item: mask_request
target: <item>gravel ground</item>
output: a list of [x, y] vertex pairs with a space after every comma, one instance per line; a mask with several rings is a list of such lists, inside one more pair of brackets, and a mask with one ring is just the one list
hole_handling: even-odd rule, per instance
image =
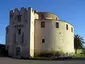
[[17, 59], [10, 58], [4, 57], [0, 57], [0, 64], [85, 64], [85, 60], [29, 60]]

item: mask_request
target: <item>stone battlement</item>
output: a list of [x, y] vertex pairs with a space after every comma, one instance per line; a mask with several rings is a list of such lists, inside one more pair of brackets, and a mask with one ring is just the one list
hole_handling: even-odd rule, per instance
[[[35, 19], [38, 19], [38, 18], [41, 19], [54, 19], [59, 20], [58, 16], [55, 15], [55, 14], [48, 12], [39, 12], [35, 10], [31, 10], [33, 9], [31, 7], [25, 8], [23, 7], [19, 10], [20, 9], [16, 8], [15, 9], [10, 11], [10, 18], [12, 18], [12, 16], [17, 15], [25, 15], [29, 13], [29, 14], [32, 13], [35, 17]], [[37, 18], [36, 17], [37, 15]]]

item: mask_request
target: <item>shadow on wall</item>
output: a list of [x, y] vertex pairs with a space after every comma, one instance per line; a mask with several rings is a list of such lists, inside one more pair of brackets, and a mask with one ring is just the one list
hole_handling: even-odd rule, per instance
[[4, 57], [9, 55], [8, 54], [6, 50], [5, 49], [5, 45], [4, 44], [0, 44], [0, 57]]

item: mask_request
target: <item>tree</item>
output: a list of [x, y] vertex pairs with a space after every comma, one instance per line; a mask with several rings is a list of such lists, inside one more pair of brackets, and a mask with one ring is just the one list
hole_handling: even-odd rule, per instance
[[83, 47], [83, 43], [85, 43], [83, 38], [79, 35], [77, 34], [78, 35], [74, 35], [74, 45], [76, 55], [77, 53], [77, 49], [82, 49]]

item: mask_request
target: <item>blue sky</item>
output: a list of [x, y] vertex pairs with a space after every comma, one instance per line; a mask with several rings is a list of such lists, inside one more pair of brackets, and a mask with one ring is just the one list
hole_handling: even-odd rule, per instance
[[51, 12], [55, 14], [59, 17], [60, 20], [63, 20], [68, 22], [72, 24], [73, 24], [73, 25], [75, 29], [75, 34], [79, 34], [80, 35], [85, 39], [85, 0], [0, 0], [0, 43], [5, 44], [5, 28], [9, 23], [9, 11], [14, 9], [15, 8], [19, 8], [20, 9], [22, 7], [27, 7], [25, 8], [30, 7], [31, 7], [35, 10], [42, 11]]

